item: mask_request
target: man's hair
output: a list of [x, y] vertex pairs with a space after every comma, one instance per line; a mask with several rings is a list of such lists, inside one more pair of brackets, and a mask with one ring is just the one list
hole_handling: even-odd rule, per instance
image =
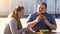
[[47, 4], [44, 2], [40, 2], [39, 4], [38, 2], [38, 6], [40, 4], [44, 4], [47, 9]]

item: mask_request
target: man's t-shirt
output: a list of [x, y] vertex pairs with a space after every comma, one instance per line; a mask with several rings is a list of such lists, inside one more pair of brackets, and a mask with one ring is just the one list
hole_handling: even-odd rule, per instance
[[[49, 27], [49, 26], [45, 24], [44, 20], [42, 19], [40, 22], [35, 25], [32, 29], [33, 30], [37, 32], [40, 30], [45, 29], [49, 29], [47, 30], [52, 31]], [[45, 13], [45, 15], [47, 19], [49, 22], [50, 23], [54, 25], [56, 25], [56, 24], [55, 20], [51, 14]], [[38, 14], [36, 11], [35, 13], [31, 14], [28, 19], [28, 23], [33, 21], [37, 18]]]

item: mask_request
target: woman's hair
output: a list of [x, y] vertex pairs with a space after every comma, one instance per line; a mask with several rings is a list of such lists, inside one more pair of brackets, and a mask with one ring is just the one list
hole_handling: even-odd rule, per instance
[[38, 2], [38, 6], [40, 4], [44, 4], [47, 9], [47, 4], [44, 2], [40, 2], [39, 4]]
[[18, 18], [18, 12], [23, 11], [21, 10], [25, 8], [22, 6], [15, 6], [17, 7], [13, 8], [13, 11], [9, 14], [8, 18]]
[[17, 29], [21, 29], [22, 27], [20, 20], [18, 18], [18, 12], [19, 12], [23, 11], [21, 10], [25, 8], [22, 6], [15, 6], [17, 7], [13, 8], [13, 10], [8, 17], [9, 18], [15, 18], [17, 21]]

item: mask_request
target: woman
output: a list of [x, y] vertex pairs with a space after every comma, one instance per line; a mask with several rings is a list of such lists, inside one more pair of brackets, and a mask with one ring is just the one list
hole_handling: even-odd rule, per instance
[[24, 13], [24, 7], [22, 6], [18, 6], [16, 7], [15, 7], [8, 17], [10, 20], [8, 24], [6, 26], [4, 30], [4, 34], [23, 34], [21, 33], [25, 31], [29, 29], [26, 28], [22, 29], [22, 27], [20, 19], [23, 17]]

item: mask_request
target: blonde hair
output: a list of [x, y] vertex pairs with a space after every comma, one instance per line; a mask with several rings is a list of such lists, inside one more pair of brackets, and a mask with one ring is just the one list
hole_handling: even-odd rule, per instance
[[19, 12], [23, 9], [25, 8], [22, 6], [15, 6], [17, 7], [13, 8], [13, 11], [9, 14], [8, 18], [18, 18], [18, 12]]

